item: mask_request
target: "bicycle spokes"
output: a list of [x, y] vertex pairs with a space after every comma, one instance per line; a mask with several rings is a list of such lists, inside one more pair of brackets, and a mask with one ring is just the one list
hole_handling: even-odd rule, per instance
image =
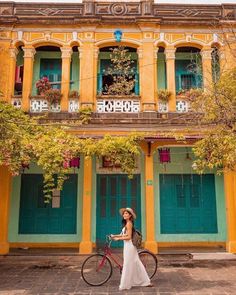
[[82, 266], [81, 273], [84, 280], [90, 285], [94, 286], [98, 286], [103, 284], [108, 281], [112, 274], [112, 266], [110, 261], [105, 255], [99, 254], [96, 254], [89, 256], [84, 262]]

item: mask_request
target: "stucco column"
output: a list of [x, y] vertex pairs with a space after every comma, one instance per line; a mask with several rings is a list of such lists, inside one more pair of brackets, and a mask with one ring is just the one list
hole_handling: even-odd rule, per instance
[[30, 105], [30, 101], [29, 97], [31, 94], [32, 90], [33, 72], [34, 56], [36, 52], [35, 48], [31, 47], [23, 47], [24, 55], [24, 65], [23, 82], [22, 101], [22, 109], [25, 111], [29, 111]]
[[17, 56], [19, 52], [20, 51], [16, 48], [10, 48], [9, 50], [10, 54], [10, 58], [9, 75], [9, 81], [8, 90], [8, 94], [7, 98], [9, 103], [11, 103], [11, 98], [14, 94], [15, 82], [15, 78], [16, 64]]
[[[155, 48], [154, 51], [154, 72], [155, 70], [154, 75], [154, 91], [155, 95], [154, 93], [155, 102], [157, 103], [157, 99], [158, 95], [157, 96], [158, 88], [158, 52], [159, 48]], [[156, 106], [157, 108], [158, 110], [158, 106]]]
[[141, 60], [139, 70], [140, 74], [140, 80], [141, 90], [140, 95], [141, 93], [142, 110], [145, 112], [151, 112], [156, 111], [155, 90], [155, 85], [156, 83], [155, 78], [155, 74], [156, 60], [154, 57], [154, 53], [155, 51], [154, 46], [152, 41], [149, 41], [145, 40], [145, 41], [142, 45], [142, 49], [138, 51], [139, 55], [139, 60]]
[[62, 47], [61, 49], [62, 55], [61, 53], [62, 63], [62, 70], [61, 89], [62, 98], [61, 103], [61, 110], [64, 111], [68, 111], [68, 99], [70, 87], [70, 77], [71, 59], [72, 50], [69, 46], [69, 48], [65, 47]]
[[153, 183], [154, 179], [153, 162], [154, 164], [153, 157], [153, 150], [151, 144], [152, 143], [143, 143], [141, 147], [145, 154], [145, 203], [146, 215], [145, 213], [146, 219], [146, 236], [145, 247], [154, 253], [158, 253], [158, 248], [157, 243], [155, 239], [155, 211], [154, 190]]
[[91, 41], [85, 41], [80, 49], [80, 106], [83, 107], [89, 107], [93, 108], [94, 106], [95, 97], [96, 89], [94, 84], [94, 80], [97, 76], [96, 72], [94, 72], [97, 67], [94, 49], [94, 43]]
[[171, 93], [170, 99], [169, 102], [169, 111], [174, 112], [176, 111], [176, 92], [175, 73], [175, 54], [176, 48], [172, 47], [166, 47], [165, 51], [166, 65], [166, 72], [167, 84], [167, 88]]
[[92, 243], [91, 239], [92, 223], [92, 159], [90, 158], [86, 159], [85, 157], [84, 166], [84, 171], [83, 190], [83, 194], [82, 223], [82, 238], [80, 244], [80, 248], [79, 250], [80, 254], [87, 254], [92, 253]]
[[224, 186], [225, 190], [226, 206], [227, 226], [228, 233], [227, 238], [227, 244], [226, 242], [227, 251], [231, 253], [236, 253], [236, 172], [230, 171], [225, 171], [224, 174]]
[[94, 102], [94, 108], [96, 109], [96, 103], [95, 103], [97, 100], [95, 99], [97, 94], [98, 85], [97, 84], [98, 80], [97, 82], [98, 70], [98, 60], [99, 52], [99, 48], [95, 47], [94, 48], [94, 53], [93, 57], [94, 59], [93, 68], [94, 66], [93, 73], [94, 73], [93, 76], [93, 86], [94, 94], [93, 92]]
[[204, 90], [208, 90], [211, 88], [212, 82], [212, 58], [211, 54], [213, 49], [210, 47], [205, 47], [201, 50], [202, 64], [203, 84]]
[[9, 210], [10, 199], [11, 187], [11, 180], [12, 178], [9, 172], [6, 167], [2, 166], [0, 166], [0, 254], [6, 254], [9, 252], [8, 231]]

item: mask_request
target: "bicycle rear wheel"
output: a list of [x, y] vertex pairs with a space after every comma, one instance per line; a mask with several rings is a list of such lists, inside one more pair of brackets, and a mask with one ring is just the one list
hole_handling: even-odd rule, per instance
[[142, 250], [138, 253], [139, 255], [139, 257], [143, 264], [147, 272], [150, 279], [156, 274], [158, 264], [156, 256], [152, 253], [147, 250]]
[[81, 270], [81, 274], [84, 281], [88, 284], [92, 286], [98, 286], [102, 285], [107, 282], [110, 278], [112, 274], [112, 265], [110, 261], [105, 255], [101, 254], [94, 254], [90, 256], [83, 262]]

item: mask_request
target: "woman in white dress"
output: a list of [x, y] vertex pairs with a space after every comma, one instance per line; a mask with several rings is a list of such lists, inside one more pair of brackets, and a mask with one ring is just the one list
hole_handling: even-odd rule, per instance
[[145, 268], [138, 256], [137, 248], [133, 245], [132, 240], [132, 232], [134, 224], [134, 219], [136, 219], [136, 216], [134, 212], [131, 208], [121, 208], [119, 211], [123, 218], [122, 221], [123, 228], [121, 234], [117, 235], [111, 235], [111, 238], [116, 241], [122, 240], [124, 241], [123, 258], [123, 266], [120, 284], [119, 286], [119, 290], [129, 289], [134, 286], [152, 286], [149, 278]]

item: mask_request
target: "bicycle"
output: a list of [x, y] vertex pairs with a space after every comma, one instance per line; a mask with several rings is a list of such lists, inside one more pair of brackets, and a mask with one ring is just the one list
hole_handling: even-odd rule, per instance
[[[88, 284], [92, 286], [100, 286], [106, 283], [112, 276], [113, 270], [112, 262], [118, 267], [121, 274], [122, 270], [122, 264], [120, 264], [116, 256], [112, 253], [111, 244], [112, 240], [111, 240], [110, 236], [106, 236], [106, 242], [102, 253], [93, 254], [86, 258], [82, 265], [81, 272], [82, 277], [84, 281]], [[157, 257], [153, 253], [146, 249], [141, 249], [143, 250], [138, 250], [138, 254], [140, 259], [145, 267], [149, 277], [151, 280], [156, 273], [158, 265]]]

